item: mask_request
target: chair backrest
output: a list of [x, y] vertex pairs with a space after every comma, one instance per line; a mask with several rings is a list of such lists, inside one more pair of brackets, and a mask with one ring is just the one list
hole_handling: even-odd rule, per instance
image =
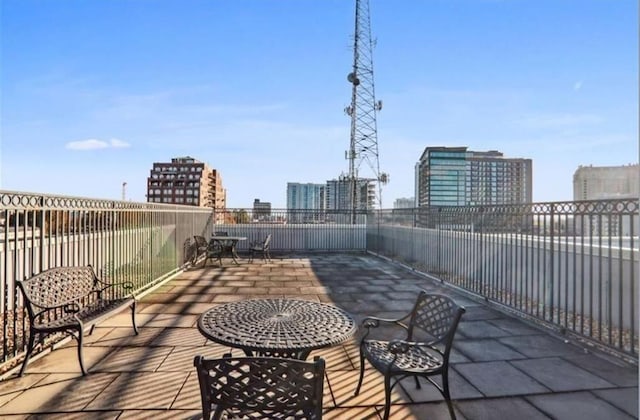
[[200, 249], [206, 249], [208, 243], [207, 242], [206, 238], [200, 235], [196, 235], [193, 237], [197, 248]]
[[447, 353], [453, 340], [458, 323], [465, 309], [457, 304], [448, 296], [437, 294], [430, 294], [425, 291], [421, 291], [412, 312], [409, 326], [408, 339], [412, 340], [415, 332], [415, 328], [419, 328], [431, 336], [432, 339], [431, 344], [443, 343], [447, 348]]
[[263, 244], [263, 249], [267, 250], [268, 248], [269, 250], [270, 243], [272, 236], [272, 234], [268, 234]]
[[202, 356], [195, 356], [194, 363], [198, 374], [203, 410], [203, 417], [207, 419], [211, 418], [211, 412], [215, 408], [214, 419], [218, 419], [225, 412], [232, 418], [243, 418], [248, 415], [252, 418], [270, 419], [275, 418], [318, 419], [322, 418], [322, 404], [325, 361], [317, 356], [313, 362], [291, 359], [264, 357], [245, 357], [239, 358], [225, 357], [218, 359], [206, 359]]

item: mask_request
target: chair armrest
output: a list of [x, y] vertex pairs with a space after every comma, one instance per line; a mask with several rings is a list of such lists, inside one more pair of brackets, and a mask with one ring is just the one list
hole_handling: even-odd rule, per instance
[[408, 326], [402, 322], [404, 320], [410, 316], [410, 313], [401, 318], [395, 319], [390, 319], [371, 316], [364, 318], [362, 322], [362, 327], [366, 329], [366, 331], [362, 339], [363, 340], [367, 338], [372, 329], [379, 327], [381, 323], [388, 324], [392, 324], [401, 327], [406, 331], [408, 331]]
[[98, 279], [98, 283], [100, 286], [96, 292], [101, 293], [111, 288], [121, 287], [123, 290], [127, 291], [132, 294], [134, 287], [133, 283], [130, 281], [125, 281], [114, 283], [108, 283]]

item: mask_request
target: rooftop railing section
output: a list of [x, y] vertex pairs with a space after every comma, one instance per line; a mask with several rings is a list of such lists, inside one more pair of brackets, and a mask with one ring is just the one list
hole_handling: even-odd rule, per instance
[[479, 206], [384, 210], [373, 214], [367, 221], [367, 250], [400, 261], [414, 268], [474, 293], [520, 314], [553, 327], [564, 333], [571, 333], [622, 355], [638, 359], [638, 327], [639, 199], [536, 203], [525, 205]]
[[270, 233], [272, 254], [316, 252], [369, 252], [388, 257], [483, 297], [521, 315], [583, 338], [623, 356], [637, 360], [638, 354], [638, 200], [609, 200], [584, 202], [538, 203], [516, 206], [490, 206], [384, 210], [365, 212], [314, 210], [216, 209], [0, 191], [0, 311], [1, 365], [16, 364], [23, 353], [28, 324], [15, 282], [51, 267], [90, 265], [106, 280], [133, 282], [137, 290], [141, 291], [189, 266], [188, 245], [195, 234], [208, 238], [217, 230], [248, 239], [238, 242], [237, 249], [242, 254], [252, 241], [262, 241]]

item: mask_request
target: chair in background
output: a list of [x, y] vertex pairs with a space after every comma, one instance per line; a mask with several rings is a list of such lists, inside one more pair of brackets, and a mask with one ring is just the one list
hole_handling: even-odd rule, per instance
[[272, 234], [268, 234], [263, 242], [251, 242], [249, 246], [249, 251], [250, 253], [249, 258], [249, 262], [253, 262], [254, 254], [258, 252], [262, 253], [262, 259], [271, 262], [270, 251], [270, 245]]
[[195, 251], [193, 254], [192, 264], [195, 265], [200, 257], [205, 254], [208, 246], [208, 242], [203, 236], [199, 235], [194, 235], [193, 240], [194, 238], [194, 243]]
[[218, 359], [207, 359], [202, 356], [195, 356], [194, 363], [197, 371], [201, 395], [203, 419], [234, 418], [245, 418], [272, 419], [276, 418], [321, 419], [325, 363], [323, 359], [316, 357], [313, 362], [291, 359], [264, 357], [252, 357], [232, 358], [230, 354]]
[[217, 259], [220, 266], [222, 266], [222, 257], [224, 253], [224, 248], [220, 241], [212, 239], [208, 243], [205, 251], [206, 257], [203, 266], [204, 268], [209, 260], [210, 259]]
[[[449, 358], [458, 323], [465, 309], [446, 296], [421, 291], [412, 311], [404, 317], [397, 319], [385, 319], [374, 317], [366, 317], [361, 324], [366, 330], [360, 344], [360, 378], [354, 395], [358, 395], [363, 380], [365, 359], [385, 377], [385, 409], [383, 420], [388, 419], [389, 415], [392, 389], [402, 379], [411, 376], [415, 379], [416, 387], [420, 388], [419, 377], [423, 377], [434, 385], [445, 398], [451, 417], [456, 418], [450, 396], [448, 376]], [[406, 334], [403, 340], [386, 341], [368, 338], [369, 334], [382, 324], [389, 324], [403, 328]], [[439, 374], [442, 378], [442, 385], [438, 385], [431, 377]]]

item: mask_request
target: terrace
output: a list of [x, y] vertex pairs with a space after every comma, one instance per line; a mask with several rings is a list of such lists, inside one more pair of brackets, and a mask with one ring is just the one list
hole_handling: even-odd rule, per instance
[[[195, 326], [198, 315], [215, 304], [254, 297], [294, 297], [336, 304], [360, 320], [366, 315], [395, 316], [407, 313], [421, 288], [450, 295], [467, 308], [455, 338], [450, 377], [455, 409], [459, 419], [566, 418], [638, 418], [637, 329], [637, 277], [638, 251], [633, 236], [604, 234], [604, 226], [615, 226], [618, 234], [637, 217], [637, 203], [627, 201], [535, 206], [497, 209], [439, 210], [437, 214], [382, 212], [358, 215], [358, 224], [341, 224], [337, 214], [318, 222], [318, 214], [293, 215], [284, 213], [270, 220], [254, 220], [234, 211], [235, 220], [198, 209], [29, 195], [1, 192], [4, 226], [1, 244], [3, 292], [3, 346], [7, 371], [0, 385], [0, 415], [4, 418], [200, 418], [199, 391], [192, 362], [194, 355], [220, 356], [230, 350], [205, 340]], [[61, 341], [53, 352], [43, 351], [20, 379], [10, 369], [18, 363], [23, 350], [24, 315], [12, 279], [53, 266], [92, 264], [107, 278], [134, 280], [141, 295], [138, 313], [139, 336], [133, 336], [127, 313], [118, 314], [98, 327], [85, 345], [85, 362], [91, 373], [82, 377], [72, 343]], [[352, 396], [357, 380], [358, 353], [355, 339], [340, 346], [313, 351], [327, 360], [324, 402], [325, 418], [381, 418], [383, 399], [381, 376], [368, 368], [363, 389], [358, 397]], [[183, 242], [193, 234], [210, 235], [214, 229], [254, 238], [273, 233], [273, 261], [220, 266], [211, 262], [205, 268], [184, 263]], [[432, 386], [417, 390], [410, 380], [395, 389], [391, 417], [395, 419], [449, 418], [445, 403]], [[597, 230], [585, 226], [597, 218]], [[288, 223], [273, 223], [287, 217]]]

